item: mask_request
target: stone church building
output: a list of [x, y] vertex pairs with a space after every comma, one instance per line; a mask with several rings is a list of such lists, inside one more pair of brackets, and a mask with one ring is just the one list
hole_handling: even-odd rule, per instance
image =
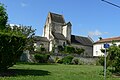
[[[90, 37], [86, 37], [73, 35], [71, 33], [72, 29], [71, 31], [72, 24], [69, 22], [65, 22], [65, 20], [63, 16], [64, 15], [49, 12], [44, 26], [42, 38], [41, 36], [35, 36], [35, 41], [34, 46], [38, 47], [39, 46], [41, 45], [44, 46], [47, 51], [52, 51], [52, 49], [53, 47], [62, 46], [70, 45], [77, 48], [81, 48], [85, 49], [86, 56], [87, 55], [92, 56], [93, 50], [93, 42], [91, 38]], [[56, 52], [57, 54], [57, 51]]]

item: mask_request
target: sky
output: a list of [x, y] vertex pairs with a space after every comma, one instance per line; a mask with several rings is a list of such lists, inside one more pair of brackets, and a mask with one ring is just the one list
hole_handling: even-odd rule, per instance
[[[115, 7], [100, 0], [0, 0], [0, 3], [2, 3], [4, 4], [9, 17], [8, 22], [10, 24], [19, 24], [28, 26], [32, 26], [33, 29], [36, 29], [36, 35], [41, 36], [43, 32], [43, 28], [49, 11], [54, 13], [61, 14], [64, 16], [66, 23], [70, 21], [72, 24], [72, 33], [73, 35], [84, 36], [86, 37], [89, 36], [95, 41], [97, 41], [99, 37], [105, 38], [116, 37], [120, 36], [120, 8]], [[120, 5], [120, 0], [106, 0], [119, 5]]]

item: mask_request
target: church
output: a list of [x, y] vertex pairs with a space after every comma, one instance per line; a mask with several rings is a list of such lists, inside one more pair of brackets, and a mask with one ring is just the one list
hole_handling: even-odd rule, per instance
[[[92, 56], [93, 54], [93, 40], [89, 37], [80, 36], [74, 35], [71, 34], [72, 30], [70, 29], [72, 29], [72, 25], [71, 22], [65, 22], [65, 20], [63, 16], [63, 15], [50, 12], [49, 12], [44, 26], [43, 31], [43, 35], [41, 36], [35, 36], [34, 39], [35, 41], [34, 46], [38, 47], [42, 45], [46, 50], [47, 51], [49, 52], [52, 51], [53, 47], [57, 47], [56, 48], [59, 46], [65, 46], [69, 45], [74, 47], [77, 48], [82, 48], [86, 51], [84, 53], [89, 56]], [[58, 53], [57, 49], [56, 52], [57, 53]]]

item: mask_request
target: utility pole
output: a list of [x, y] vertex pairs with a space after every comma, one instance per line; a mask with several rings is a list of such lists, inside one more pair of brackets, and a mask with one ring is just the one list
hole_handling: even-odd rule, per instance
[[111, 2], [110, 2], [106, 0], [100, 0], [102, 1], [114, 6], [118, 8], [120, 8], [120, 6]]

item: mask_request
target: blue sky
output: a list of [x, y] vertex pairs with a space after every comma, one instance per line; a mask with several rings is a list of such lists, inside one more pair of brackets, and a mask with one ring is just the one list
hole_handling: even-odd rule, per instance
[[[47, 16], [49, 11], [52, 12], [56, 13], [61, 14], [64, 16], [66, 22], [70, 21], [72, 24], [72, 34], [82, 36], [88, 36], [88, 35], [92, 37], [95, 42], [100, 36], [104, 38], [120, 36], [120, 8], [115, 7], [99, 0], [0, 0], [1, 3], [5, 4], [9, 18], [8, 23], [12, 24], [16, 24], [29, 25], [33, 27], [33, 29], [37, 29], [36, 31], [36, 35], [42, 35], [43, 27], [45, 23], [46, 19]], [[120, 0], [106, 0], [112, 2], [118, 5], [120, 5]]]

